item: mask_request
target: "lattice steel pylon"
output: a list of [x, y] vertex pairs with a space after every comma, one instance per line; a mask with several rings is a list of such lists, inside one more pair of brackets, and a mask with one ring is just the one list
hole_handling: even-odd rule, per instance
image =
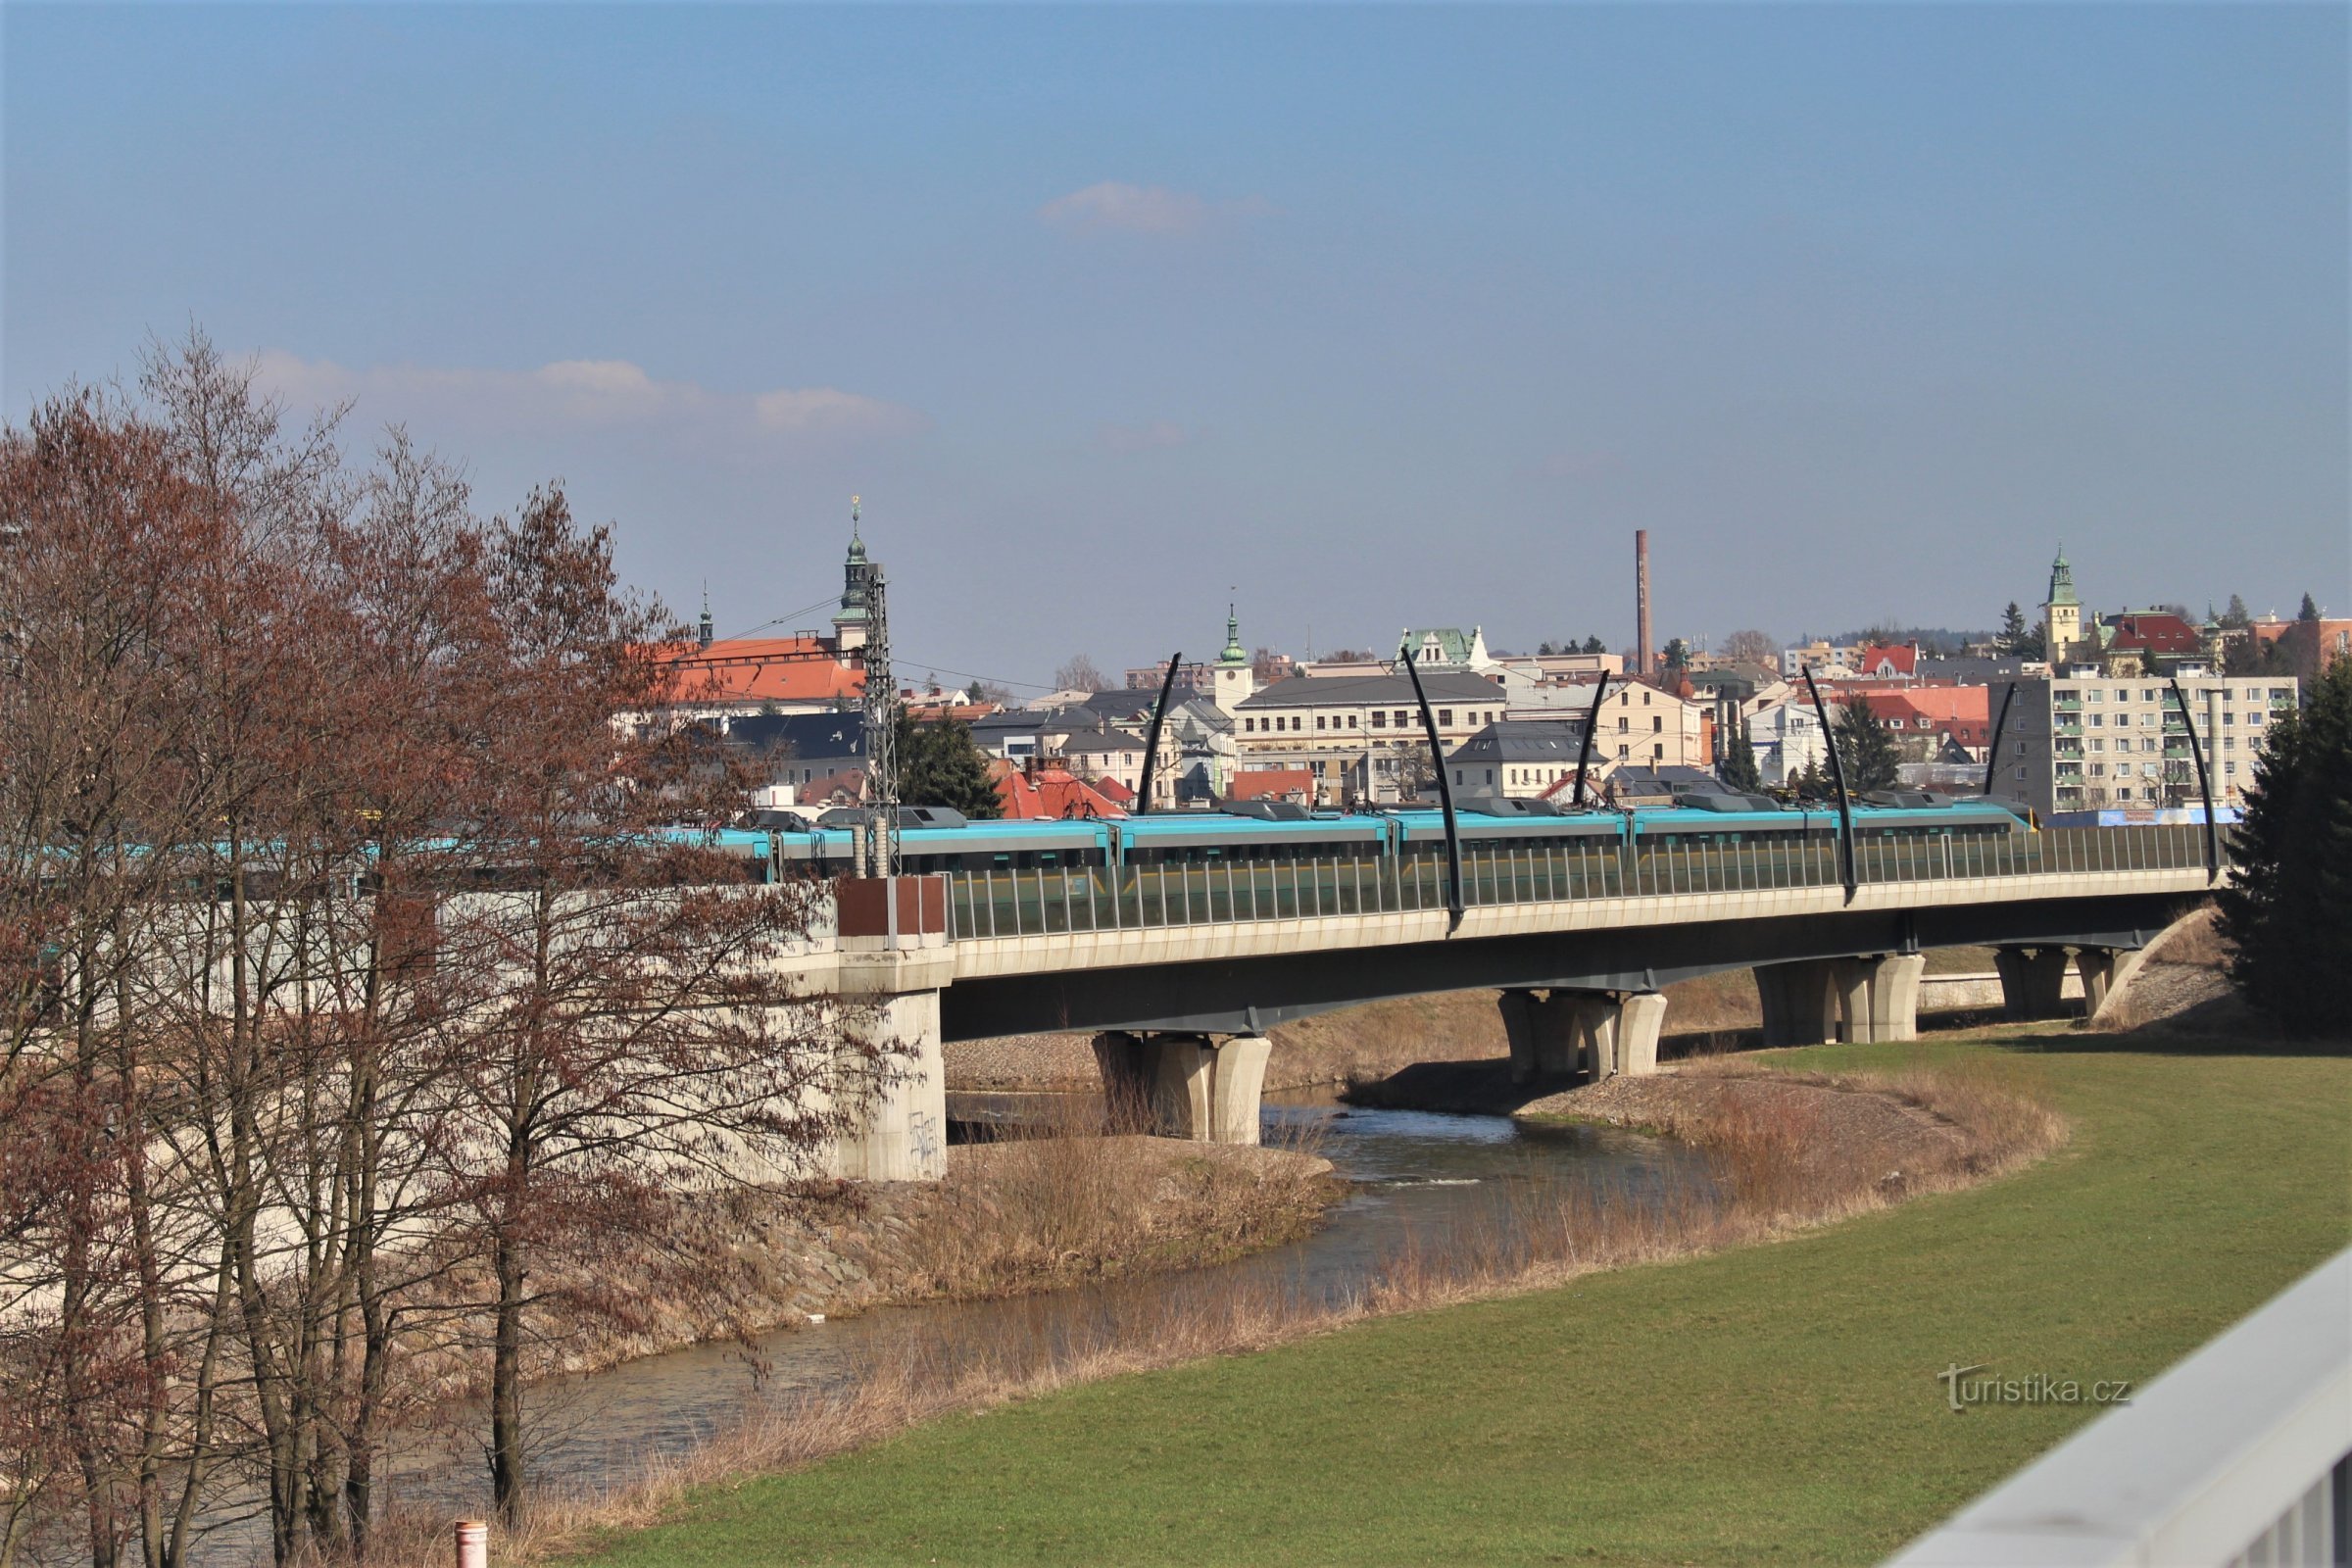
[[[889, 651], [885, 571], [879, 563], [866, 564], [867, 633], [863, 648], [864, 705], [868, 802], [872, 813], [866, 836], [864, 871], [868, 876], [885, 877], [895, 875], [900, 861], [899, 784], [896, 746], [897, 700]], [[853, 530], [858, 522], [859, 501], [853, 496]]]

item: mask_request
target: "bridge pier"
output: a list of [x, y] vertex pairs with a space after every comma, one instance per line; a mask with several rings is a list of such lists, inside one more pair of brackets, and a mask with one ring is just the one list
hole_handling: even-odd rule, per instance
[[2013, 1022], [2063, 1018], [2068, 1014], [2063, 996], [2069, 954], [2063, 946], [2034, 948], [2005, 947], [1995, 948], [1995, 964], [2002, 986], [2006, 1017]]
[[1757, 966], [1754, 972], [1761, 1002], [1764, 1042], [1768, 1048], [1841, 1042], [1908, 1041], [1916, 1038], [1917, 1000], [1925, 956], [1913, 954], [1874, 957], [1807, 960]]
[[1272, 1045], [1263, 1035], [1231, 1035], [1220, 1044], [1208, 1034], [1108, 1032], [1095, 1036], [1093, 1042], [1114, 1129], [1145, 1130], [1159, 1136], [1203, 1142], [1258, 1145], [1263, 1077]]
[[1663, 994], [1569, 991], [1555, 988], [1541, 996], [1529, 989], [1504, 990], [1497, 999], [1510, 1048], [1512, 1080], [1521, 1084], [1542, 1076], [1577, 1076], [1597, 1083], [1618, 1073], [1641, 1075], [1656, 1071], [1657, 1045], [1667, 1004]]

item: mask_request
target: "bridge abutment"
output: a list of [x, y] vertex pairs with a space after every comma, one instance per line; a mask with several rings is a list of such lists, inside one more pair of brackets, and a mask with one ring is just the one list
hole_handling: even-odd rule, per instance
[[1657, 1046], [1666, 1007], [1666, 997], [1657, 993], [1588, 992], [1553, 989], [1544, 995], [1523, 989], [1502, 991], [1498, 1001], [1510, 1048], [1513, 1081], [1524, 1083], [1543, 1076], [1578, 1076], [1596, 1083], [1618, 1073], [1646, 1074], [1656, 1071]]
[[842, 1025], [845, 1043], [836, 1062], [835, 1103], [849, 1111], [851, 1125], [837, 1138], [827, 1173], [844, 1179], [871, 1181], [935, 1181], [945, 1176], [947, 1122], [939, 991], [921, 991], [871, 999]]
[[2148, 949], [2086, 949], [2077, 951], [2077, 965], [2083, 989], [2086, 1018], [2097, 1019], [2110, 1001], [2128, 985], [2145, 959]]
[[1195, 1141], [1246, 1145], [1258, 1144], [1263, 1078], [1272, 1043], [1261, 1035], [1236, 1035], [1219, 1041], [1208, 1034], [1184, 1032], [1142, 1034], [1112, 1031], [1095, 1036], [1093, 1042], [1114, 1129]]
[[947, 1134], [941, 995], [954, 978], [955, 958], [946, 935], [946, 877], [905, 876], [885, 879], [843, 878], [836, 884], [842, 1045], [834, 1059], [832, 1100], [848, 1120], [824, 1161], [827, 1175], [870, 1181], [936, 1181], [947, 1174]]
[[1917, 1001], [1925, 957], [1915, 954], [1872, 957], [1806, 960], [1758, 966], [1754, 972], [1759, 993], [1765, 1047], [1782, 1047], [1842, 1042], [1909, 1041], [1916, 1038]]

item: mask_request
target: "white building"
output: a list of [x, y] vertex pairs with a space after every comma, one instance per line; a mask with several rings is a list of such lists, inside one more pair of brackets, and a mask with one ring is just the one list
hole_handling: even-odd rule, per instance
[[[2109, 677], [2096, 666], [2078, 665], [2045, 678], [2021, 682], [1999, 746], [1993, 793], [2043, 812], [2198, 803], [2199, 787], [2188, 733], [2167, 682], [2144, 676]], [[2299, 689], [2292, 677], [2221, 677], [2201, 669], [2185, 668], [2176, 672], [2207, 765], [2215, 807], [2238, 806], [2253, 780], [2254, 756], [2276, 715], [2296, 709]]]
[[1818, 716], [1809, 700], [1790, 696], [1759, 705], [1746, 716], [1748, 735], [1761, 780], [1769, 787], [1787, 786], [1811, 766], [1827, 772], [1828, 749]]

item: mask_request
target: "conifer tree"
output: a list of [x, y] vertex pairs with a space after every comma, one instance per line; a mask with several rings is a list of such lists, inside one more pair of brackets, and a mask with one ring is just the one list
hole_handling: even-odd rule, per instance
[[2341, 661], [2312, 685], [2302, 713], [2284, 715], [2268, 729], [2255, 764], [2255, 780], [2231, 842], [2236, 864], [2218, 898], [2222, 933], [2235, 945], [2230, 976], [2249, 1004], [2273, 1015], [2289, 1033], [2307, 1036], [2352, 1032], [2352, 661]]
[[1853, 794], [1891, 788], [1896, 784], [1899, 755], [1891, 738], [1860, 700], [1846, 704], [1834, 727], [1834, 738], [1844, 768], [1846, 787]]
[[900, 768], [899, 796], [903, 805], [950, 808], [972, 819], [995, 819], [1000, 813], [999, 798], [988, 776], [987, 758], [973, 743], [968, 725], [956, 722], [917, 726], [902, 708], [898, 720], [897, 747]]
[[1729, 737], [1724, 758], [1718, 767], [1718, 773], [1723, 783], [1731, 789], [1744, 793], [1761, 792], [1762, 782], [1751, 744], [1743, 722]]

